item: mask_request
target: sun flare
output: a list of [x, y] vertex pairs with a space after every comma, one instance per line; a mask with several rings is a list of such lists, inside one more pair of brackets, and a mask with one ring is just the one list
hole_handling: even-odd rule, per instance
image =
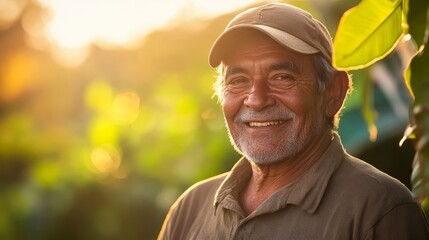
[[112, 45], [129, 46], [138, 39], [140, 39], [149, 32], [175, 23], [177, 19], [183, 18], [190, 19], [195, 18], [208, 17], [225, 12], [231, 11], [236, 8], [244, 6], [257, 1], [253, 0], [238, 0], [220, 1], [212, 0], [208, 1], [194, 0], [167, 0], [151, 1], [129, 0], [40, 0], [38, 1], [52, 12], [51, 19], [46, 31], [49, 39], [59, 45], [60, 47], [71, 48], [81, 47], [93, 43], [108, 45]]
[[184, 20], [191, 20], [200, 18], [209, 18], [260, 1], [254, 0], [230, 0], [226, 1], [212, 0], [166, 0], [152, 1], [130, 0], [37, 0], [40, 4], [50, 12], [43, 31], [45, 37], [50, 43], [53, 57], [66, 66], [77, 66], [85, 60], [90, 44], [96, 44], [103, 47], [121, 47], [132, 48], [140, 44], [143, 37], [152, 31], [177, 24]]

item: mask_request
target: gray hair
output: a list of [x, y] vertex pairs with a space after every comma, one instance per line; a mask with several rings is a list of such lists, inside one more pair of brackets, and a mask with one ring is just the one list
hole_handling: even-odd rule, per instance
[[326, 85], [328, 85], [332, 78], [335, 72], [337, 71], [332, 65], [329, 61], [320, 54], [316, 54], [312, 56], [312, 61], [314, 69], [315, 69], [318, 82], [318, 87], [319, 93], [323, 93], [326, 89]]

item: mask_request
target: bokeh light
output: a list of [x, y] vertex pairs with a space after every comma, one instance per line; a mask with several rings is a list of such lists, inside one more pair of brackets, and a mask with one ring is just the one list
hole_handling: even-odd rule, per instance
[[115, 121], [119, 124], [124, 125], [133, 123], [137, 118], [139, 114], [140, 104], [140, 99], [138, 95], [135, 91], [126, 91], [116, 95], [113, 101], [112, 112], [113, 117]]
[[40, 67], [36, 59], [26, 56], [24, 52], [14, 52], [7, 61], [7, 62], [3, 64], [3, 69], [1, 78], [4, 80], [0, 82], [0, 87], [2, 94], [0, 94], [0, 100], [8, 102], [13, 100], [22, 94], [27, 90], [31, 89], [37, 82], [37, 78], [33, 78], [38, 72]]
[[17, 20], [22, 12], [26, 4], [26, 0], [1, 0], [0, 3], [0, 30], [5, 29], [7, 28]]
[[113, 174], [117, 172], [121, 164], [121, 158], [119, 153], [116, 149], [112, 147], [106, 148], [99, 147], [94, 149], [93, 149], [91, 153], [91, 161], [95, 167], [98, 172], [104, 174]]

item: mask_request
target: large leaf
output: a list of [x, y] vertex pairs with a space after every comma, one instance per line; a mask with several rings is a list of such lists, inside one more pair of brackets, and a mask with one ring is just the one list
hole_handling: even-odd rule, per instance
[[358, 69], [363, 68], [381, 59], [392, 51], [403, 32], [402, 25], [402, 15], [401, 0], [363, 0], [359, 5], [347, 11], [343, 16], [340, 22], [334, 41], [334, 49], [333, 62], [336, 67], [340, 69], [347, 70]]
[[418, 48], [422, 45], [426, 43], [427, 39], [427, 20], [429, 8], [429, 0], [406, 0], [409, 2], [408, 9], [407, 21], [409, 28], [409, 32], [412, 36], [416, 43]]
[[428, 178], [429, 176], [429, 95], [427, 92], [429, 88], [429, 73], [428, 69], [429, 55], [429, 51], [422, 49], [422, 52], [414, 57], [410, 63], [408, 75], [411, 88], [412, 88], [415, 98], [413, 106], [413, 119], [416, 127], [415, 131], [416, 137], [416, 158], [415, 160], [412, 178], [413, 186], [413, 191], [417, 197], [421, 199], [428, 196], [429, 190]]

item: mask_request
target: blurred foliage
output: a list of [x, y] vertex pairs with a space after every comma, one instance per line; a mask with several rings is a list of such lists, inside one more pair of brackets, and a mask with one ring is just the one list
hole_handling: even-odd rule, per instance
[[224, 171], [233, 165], [238, 156], [230, 146], [224, 127], [223, 118], [212, 90], [215, 72], [207, 65], [207, 54], [211, 43], [229, 20], [231, 15], [213, 21], [207, 20], [185, 23], [177, 28], [155, 32], [146, 37], [137, 49], [104, 49], [94, 45], [88, 57], [80, 66], [73, 68], [63, 66], [56, 62], [47, 51], [36, 50], [28, 46], [27, 35], [22, 26], [22, 21], [28, 13], [47, 14], [32, 2], [28, 2], [21, 15], [0, 32], [0, 166], [0, 239], [154, 239], [169, 207], [185, 188], [197, 181]]
[[[173, 28], [156, 31], [145, 37], [136, 49], [116, 48], [107, 49], [93, 45], [86, 60], [78, 67], [67, 67], [56, 62], [49, 51], [30, 47], [29, 33], [26, 29], [30, 15], [41, 20], [47, 13], [32, 1], [15, 1], [23, 10], [8, 19], [0, 15], [0, 239], [154, 239], [160, 228], [166, 212], [175, 199], [188, 187], [197, 181], [229, 170], [239, 157], [230, 144], [224, 126], [223, 118], [212, 88], [216, 72], [207, 64], [207, 55], [212, 43], [235, 13], [228, 14], [213, 19], [184, 22]], [[318, 8], [315, 17], [326, 16], [331, 32], [335, 29], [342, 12], [357, 1], [296, 1], [296, 5], [309, 10]], [[360, 95], [352, 95], [347, 102], [346, 111], [351, 111], [361, 103]], [[365, 77], [365, 73], [355, 72], [355, 78]], [[363, 86], [363, 81], [356, 81], [355, 88]]]

